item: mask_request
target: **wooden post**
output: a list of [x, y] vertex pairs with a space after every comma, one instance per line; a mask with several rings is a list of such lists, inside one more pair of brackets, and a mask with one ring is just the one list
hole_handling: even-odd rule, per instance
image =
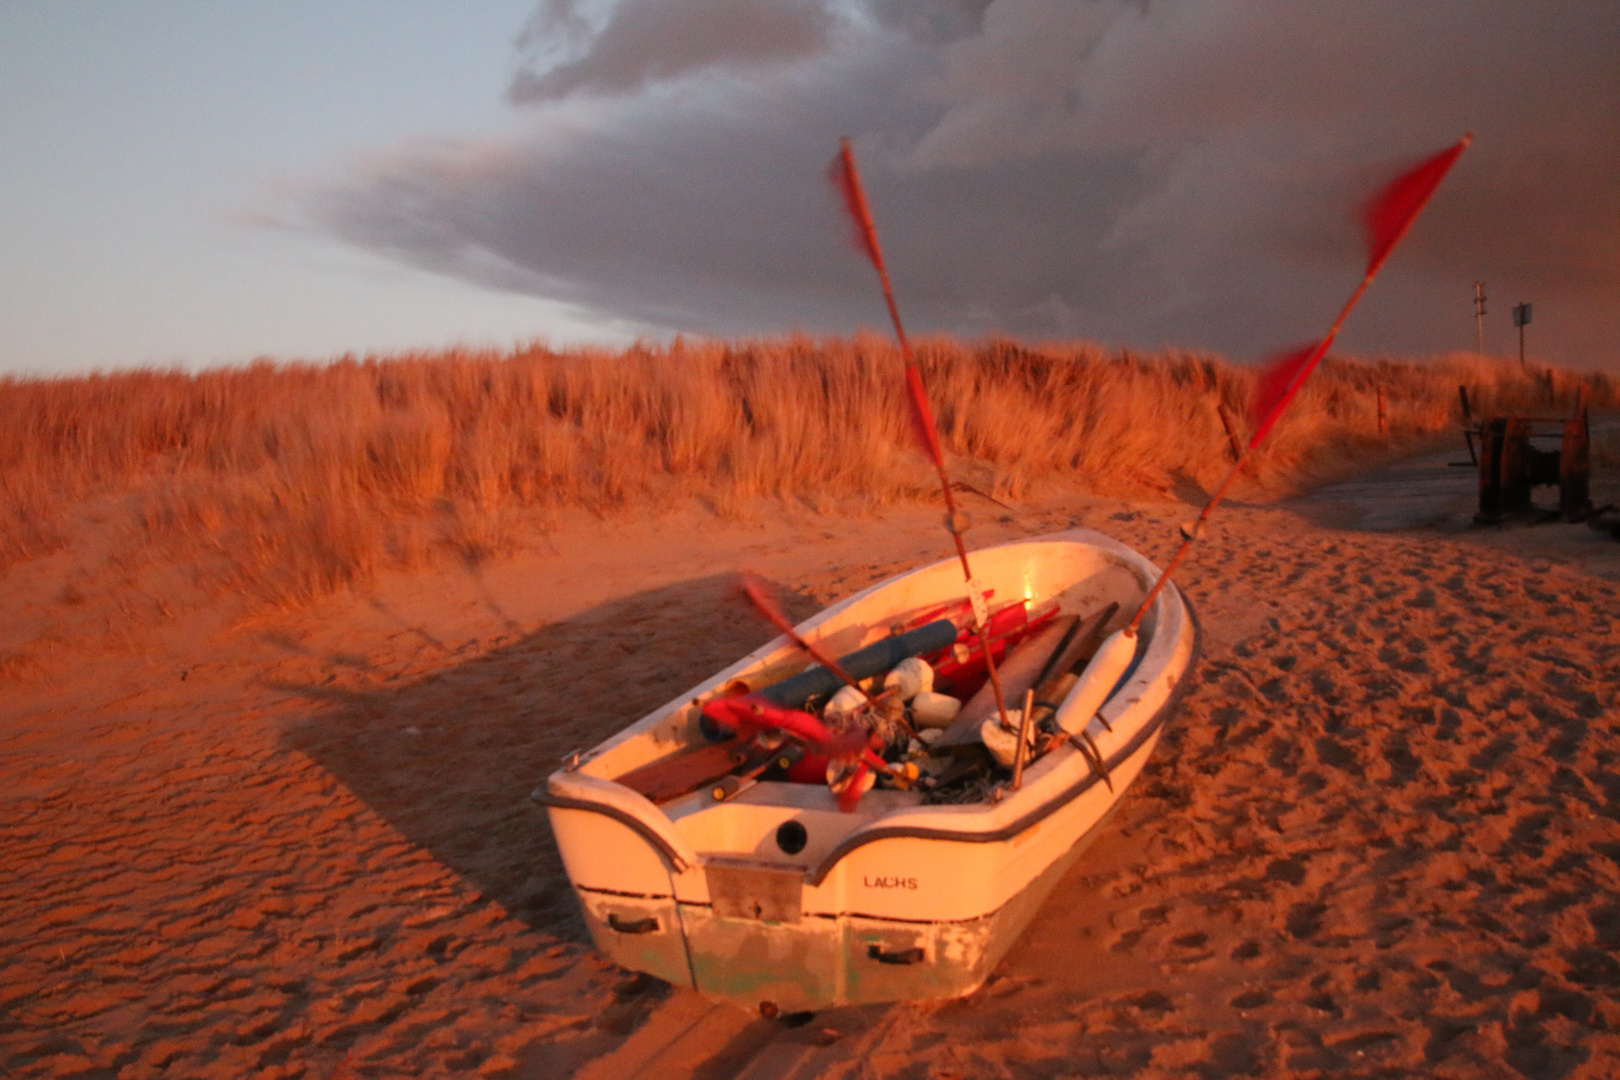
[[1463, 432], [1470, 455], [1471, 463], [1478, 465], [1480, 461], [1475, 449], [1473, 421], [1470, 404], [1465, 385], [1459, 385], [1459, 390], [1464, 426]]
[[1389, 432], [1386, 403], [1385, 389], [1380, 384], [1377, 388], [1377, 413], [1378, 429], [1381, 436], [1387, 437]]
[[1235, 425], [1224, 403], [1219, 403], [1216, 408], [1225, 432], [1234, 461], [1241, 459], [1243, 452], [1242, 442], [1235, 431]]
[[1479, 458], [1480, 496], [1475, 522], [1481, 524], [1498, 524], [1506, 517], [1527, 510], [1530, 506], [1530, 421], [1521, 418], [1499, 417], [1482, 423]]
[[1565, 425], [1559, 461], [1560, 515], [1564, 522], [1578, 522], [1590, 516], [1592, 509], [1590, 498], [1590, 446], [1587, 401], [1587, 385], [1583, 382], [1579, 387], [1575, 414]]

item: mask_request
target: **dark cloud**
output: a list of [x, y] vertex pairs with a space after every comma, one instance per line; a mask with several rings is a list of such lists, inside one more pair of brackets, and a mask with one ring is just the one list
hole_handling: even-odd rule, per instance
[[943, 43], [979, 32], [991, 0], [879, 0], [864, 0], [860, 9], [881, 26], [902, 32], [919, 41]]
[[1292, 2], [1032, 0], [927, 4], [629, 0], [589, 14], [568, 0], [551, 0], [526, 32], [530, 108], [519, 131], [497, 140], [396, 149], [309, 203], [318, 227], [416, 265], [497, 287], [562, 299], [655, 329], [718, 333], [843, 330], [882, 319], [869, 272], [842, 243], [846, 232], [822, 177], [839, 134], [854, 134], [904, 310], [917, 330], [1089, 336], [1124, 342], [1218, 348], [1244, 357], [1320, 332], [1357, 279], [1362, 258], [1353, 220], [1356, 202], [1406, 162], [1475, 129], [1479, 136], [1347, 331], [1346, 347], [1401, 352], [1469, 346], [1472, 280], [1492, 281], [1499, 348], [1508, 351], [1507, 305], [1521, 298], [1538, 302], [1532, 342], [1569, 363], [1620, 365], [1620, 4], [1478, 0]]
[[600, 28], [594, 28], [573, 0], [547, 0], [518, 41], [520, 46], [534, 51], [536, 62], [551, 61], [543, 72], [526, 66], [514, 79], [508, 95], [518, 103], [554, 100], [577, 93], [622, 94], [693, 72], [721, 68], [746, 70], [818, 54], [826, 48], [833, 19], [819, 0], [621, 0], [611, 8]]

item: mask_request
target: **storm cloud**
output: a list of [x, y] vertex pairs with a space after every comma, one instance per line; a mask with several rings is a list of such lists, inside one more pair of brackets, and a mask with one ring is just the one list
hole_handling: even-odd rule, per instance
[[745, 69], [823, 52], [833, 20], [818, 0], [622, 0], [607, 11], [600, 27], [593, 26], [574, 0], [547, 0], [518, 39], [518, 46], [536, 54], [514, 79], [508, 95], [517, 104], [553, 100], [582, 92], [622, 94], [690, 73], [719, 68]]
[[323, 184], [300, 209], [311, 226], [404, 262], [492, 287], [568, 301], [597, 316], [663, 333], [842, 332], [883, 319], [871, 274], [851, 250], [823, 174], [840, 134], [853, 135], [907, 321], [918, 331], [1082, 337], [1147, 346], [1174, 344], [1250, 356], [1321, 331], [1358, 278], [1362, 259], [1353, 219], [1358, 201], [1407, 162], [1474, 130], [1478, 138], [1348, 328], [1342, 344], [1358, 351], [1431, 351], [1472, 346], [1472, 280], [1491, 283], [1493, 346], [1509, 352], [1508, 305], [1535, 300], [1534, 349], [1579, 366], [1620, 365], [1620, 6], [1587, 3], [1163, 0], [977, 0], [932, 4], [822, 0], [547, 0], [519, 36], [512, 128], [495, 138], [445, 139], [380, 150], [352, 174]]

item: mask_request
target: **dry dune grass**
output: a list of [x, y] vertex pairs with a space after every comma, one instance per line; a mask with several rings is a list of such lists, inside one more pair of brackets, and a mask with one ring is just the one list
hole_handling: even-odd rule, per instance
[[[268, 363], [198, 374], [146, 371], [56, 380], [0, 380], [0, 575], [65, 547], [91, 547], [119, 566], [151, 556], [186, 566], [204, 588], [283, 605], [320, 595], [388, 566], [408, 566], [451, 553], [475, 561], [514, 542], [518, 526], [568, 506], [600, 513], [699, 496], [726, 515], [772, 497], [847, 509], [931, 495], [932, 476], [911, 445], [897, 353], [877, 337], [822, 341], [796, 337], [738, 343], [683, 341], [616, 352], [529, 347], [507, 354], [456, 351], [318, 365]], [[1016, 499], [1056, 485], [1124, 496], [1213, 486], [1230, 463], [1228, 444], [1216, 405], [1224, 404], [1243, 426], [1253, 370], [1206, 355], [1113, 353], [1086, 344], [1033, 345], [923, 340], [919, 356], [958, 476], [992, 495]], [[1453, 355], [1423, 362], [1330, 360], [1315, 377], [1248, 477], [1251, 491], [1280, 493], [1352, 462], [1456, 425], [1460, 383], [1482, 410], [1568, 407], [1584, 378], [1600, 405], [1616, 398], [1608, 380]], [[1391, 437], [1377, 432], [1375, 386], [1387, 394]]]

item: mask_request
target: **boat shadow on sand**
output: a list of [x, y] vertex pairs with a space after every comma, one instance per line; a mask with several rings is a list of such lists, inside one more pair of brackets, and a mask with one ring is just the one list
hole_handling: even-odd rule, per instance
[[[439, 667], [409, 682], [381, 682], [373, 688], [285, 685], [281, 688], [323, 704], [284, 731], [283, 747], [306, 754], [402, 833], [484, 895], [539, 931], [582, 942], [588, 940], [543, 809], [528, 798], [571, 750], [589, 748], [770, 639], [775, 632], [740, 598], [731, 575], [716, 575], [642, 592], [544, 626], [461, 663]], [[824, 602], [780, 588], [782, 607], [795, 621], [813, 614]]]

